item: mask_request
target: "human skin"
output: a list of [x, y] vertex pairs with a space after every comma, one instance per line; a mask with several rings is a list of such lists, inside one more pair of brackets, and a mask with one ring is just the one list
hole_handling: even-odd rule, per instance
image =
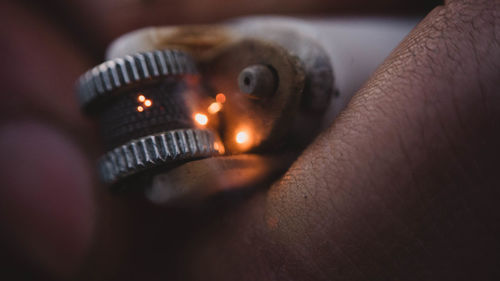
[[[8, 40], [1, 46], [9, 52], [5, 64], [10, 65], [4, 85], [11, 95], [2, 92], [2, 126], [0, 130], [1, 169], [0, 208], [1, 244], [8, 249], [0, 255], [11, 260], [10, 273], [39, 275], [49, 278], [78, 278], [84, 280], [448, 280], [497, 280], [500, 276], [500, 206], [500, 176], [498, 172], [500, 152], [500, 1], [476, 1], [454, 0], [434, 9], [397, 48], [355, 96], [339, 118], [306, 149], [281, 180], [269, 186], [261, 186], [237, 196], [218, 198], [199, 208], [190, 210], [155, 207], [140, 199], [109, 196], [94, 180], [91, 164], [99, 149], [92, 128], [80, 115], [71, 95], [72, 79], [91, 65], [54, 30], [45, 32], [43, 39], [27, 26], [49, 27], [44, 20], [26, 13], [15, 4], [2, 4], [2, 17], [25, 26], [25, 36], [17, 37], [5, 27], [1, 30]], [[24, 65], [19, 61], [36, 42], [44, 56], [35, 56], [37, 63], [27, 70], [15, 68]], [[60, 77], [59, 83], [47, 83], [47, 77]], [[40, 74], [25, 83], [26, 73]]]

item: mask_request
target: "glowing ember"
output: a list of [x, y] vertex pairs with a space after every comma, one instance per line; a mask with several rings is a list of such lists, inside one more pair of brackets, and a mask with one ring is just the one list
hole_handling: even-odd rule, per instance
[[223, 145], [218, 142], [215, 142], [214, 145], [214, 149], [218, 151], [220, 154], [224, 154], [225, 150]]
[[144, 102], [146, 100], [145, 96], [141, 94], [142, 95], [139, 95], [137, 99], [138, 99], [139, 102]]
[[144, 104], [146, 107], [150, 107], [152, 105], [152, 101], [148, 99], [147, 98], [144, 102]]
[[248, 133], [244, 131], [241, 131], [236, 134], [236, 138], [235, 139], [238, 144], [242, 144], [247, 142], [249, 141], [249, 137]]
[[194, 118], [197, 123], [204, 126], [205, 125], [208, 123], [208, 117], [204, 114], [198, 113], [194, 115]]
[[138, 106], [137, 109], [138, 112], [143, 112], [144, 110], [145, 109], [141, 106]]
[[214, 114], [218, 112], [222, 109], [222, 104], [218, 102], [215, 102], [211, 104], [210, 105], [208, 108], [208, 112], [212, 114]]
[[216, 96], [216, 100], [217, 102], [222, 104], [223, 103], [226, 101], [226, 96], [222, 93], [218, 93]]

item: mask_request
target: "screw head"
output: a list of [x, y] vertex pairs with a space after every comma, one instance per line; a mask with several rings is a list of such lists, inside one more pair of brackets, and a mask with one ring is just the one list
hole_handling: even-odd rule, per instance
[[269, 66], [260, 64], [255, 64], [257, 65], [252, 65], [245, 68], [241, 71], [238, 77], [238, 85], [241, 92], [250, 95], [254, 97], [263, 97], [270, 96], [276, 92], [278, 81], [276, 71]]

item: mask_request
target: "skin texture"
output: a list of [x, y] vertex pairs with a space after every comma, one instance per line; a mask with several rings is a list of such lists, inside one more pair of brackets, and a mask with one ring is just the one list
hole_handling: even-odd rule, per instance
[[[454, 280], [497, 280], [500, 276], [500, 212], [499, 208], [500, 104], [500, 2], [492, 0], [474, 1], [454, 0], [434, 9], [399, 46], [358, 93], [343, 113], [300, 157], [279, 182], [240, 193], [220, 196], [200, 207], [188, 210], [154, 207], [140, 199], [112, 197], [94, 183], [90, 164], [99, 150], [90, 125], [79, 115], [73, 100], [65, 96], [71, 89], [69, 80], [85, 70], [88, 61], [46, 20], [14, 4], [2, 4], [2, 18], [21, 26], [34, 23], [45, 32], [34, 32], [26, 27], [24, 35], [17, 35], [2, 26], [3, 47], [7, 53], [5, 65], [23, 66], [21, 58], [31, 55], [42, 61], [30, 69], [38, 78], [19, 83], [24, 71], [12, 73], [1, 68], [5, 86], [13, 96], [3, 93], [3, 124], [0, 128], [1, 177], [5, 182], [0, 189], [0, 243], [6, 250], [0, 256], [8, 262], [3, 274], [14, 273], [22, 278], [101, 280]], [[25, 44], [29, 38], [42, 45], [41, 53], [33, 53]], [[60, 176], [48, 166], [59, 167]], [[48, 67], [42, 59], [59, 68]]]

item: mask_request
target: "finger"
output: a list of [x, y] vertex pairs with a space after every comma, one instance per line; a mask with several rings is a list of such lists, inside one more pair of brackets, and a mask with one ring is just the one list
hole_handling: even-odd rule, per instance
[[74, 80], [88, 66], [77, 48], [73, 46], [53, 27], [33, 13], [15, 3], [3, 1], [0, 8], [0, 13], [5, 23], [0, 28], [2, 39], [1, 49], [3, 56], [1, 71], [3, 90], [1, 94], [0, 115], [2, 119], [0, 133], [0, 177], [2, 182], [0, 190], [0, 226], [3, 230], [1, 243], [12, 247], [3, 255], [24, 256], [19, 273], [29, 271], [27, 264], [36, 264], [42, 270], [56, 275], [67, 276], [75, 271], [87, 253], [93, 229], [93, 212], [91, 184], [92, 174], [86, 158], [74, 142], [88, 143], [95, 150], [90, 127], [80, 114], [74, 96]]
[[0, 190], [0, 226], [2, 230], [2, 244], [7, 244], [16, 255], [24, 256], [26, 261], [17, 274], [26, 273], [30, 267], [25, 263], [32, 263], [53, 275], [67, 277], [76, 271], [87, 254], [91, 240], [94, 220], [93, 205], [91, 193], [91, 180], [89, 163], [76, 146], [57, 130], [37, 122], [12, 122], [0, 128], [0, 152], [2, 156], [0, 163], [0, 176], [2, 183]]
[[497, 80], [500, 75], [500, 26], [498, 1], [455, 1], [433, 11], [404, 41], [358, 94], [336, 123], [309, 148], [279, 183], [267, 193], [259, 193], [236, 212], [232, 210], [205, 230], [189, 247], [190, 255], [184, 260], [187, 270], [193, 278], [231, 279], [252, 272], [248, 279], [291, 279], [304, 280], [429, 279], [450, 280], [488, 279], [499, 274], [495, 262], [500, 258], [498, 253], [499, 215], [498, 205], [500, 178], [497, 171], [500, 135], [500, 100]]
[[[455, 279], [453, 270], [462, 278], [479, 278], [498, 273], [492, 263], [499, 256], [491, 247], [499, 244], [494, 237], [498, 232], [498, 210], [495, 203], [498, 198], [500, 178], [495, 170], [496, 157], [500, 154], [497, 144], [500, 139], [498, 83], [500, 54], [498, 46], [498, 2], [479, 1], [467, 4], [463, 1], [455, 1], [441, 9], [437, 9], [416, 29], [382, 66], [374, 77], [355, 98], [338, 123], [307, 152], [278, 187], [273, 190], [269, 203], [273, 206], [269, 217], [281, 223], [280, 238], [288, 232], [289, 243], [303, 241], [297, 252], [307, 256], [310, 261], [321, 259], [322, 247], [334, 252], [332, 259], [315, 265], [321, 268], [333, 262], [339, 265], [329, 270], [328, 274], [339, 274], [343, 267], [350, 267], [353, 275], [384, 277], [387, 273], [397, 279], [408, 279], [412, 276], [435, 276], [439, 279]], [[472, 257], [482, 255], [480, 262], [474, 262]], [[318, 248], [317, 242], [330, 239]], [[306, 245], [316, 245], [317, 253]]]
[[0, 107], [1, 116], [5, 119], [12, 119], [25, 118], [29, 116], [43, 119], [60, 126], [74, 133], [83, 133], [82, 128], [89, 128], [81, 113], [75, 100], [74, 87], [76, 78], [89, 66], [77, 46], [73, 45], [52, 26], [45, 20], [39, 17], [34, 13], [14, 3], [3, 1], [1, 5], [0, 14], [6, 24], [0, 25], [0, 34], [2, 38], [0, 49], [3, 55], [2, 65], [0, 69], [2, 80], [3, 90], [1, 94], [2, 100]]

